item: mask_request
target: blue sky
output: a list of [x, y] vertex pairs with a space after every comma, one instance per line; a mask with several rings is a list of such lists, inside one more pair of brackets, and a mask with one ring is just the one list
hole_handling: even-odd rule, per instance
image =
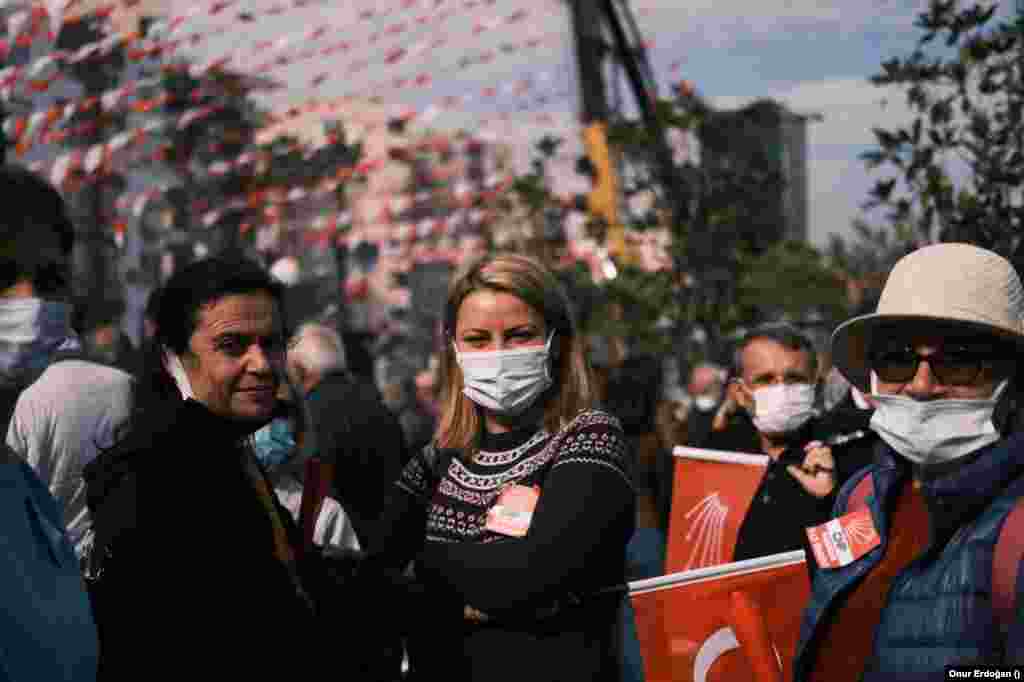
[[[635, 0], [631, 3], [641, 29], [652, 43], [651, 60], [662, 85], [685, 78], [716, 105], [729, 108], [759, 97], [775, 97], [799, 112], [823, 114], [823, 122], [811, 124], [809, 132], [810, 240], [823, 246], [831, 233], [847, 234], [874, 179], [856, 157], [874, 141], [869, 129], [874, 125], [893, 126], [910, 119], [901, 94], [875, 88], [866, 81], [886, 58], [910, 53], [919, 34], [913, 27], [914, 17], [927, 6], [926, 0], [845, 0], [830, 3], [822, 0]], [[493, 125], [479, 122], [498, 111], [515, 112], [525, 99], [507, 92], [489, 100], [478, 95], [486, 86], [502, 87], [530, 76], [537, 92], [572, 93], [576, 85], [567, 15], [559, 0], [497, 0], [466, 4], [466, 0], [349, 0], [315, 4], [243, 25], [230, 23], [230, 12], [223, 12], [230, 30], [224, 37], [206, 42], [199, 51], [208, 56], [239, 48], [250, 51], [255, 42], [296, 35], [321, 22], [331, 25], [328, 37], [316, 43], [296, 40], [294, 49], [344, 40], [364, 41], [372, 34], [407, 19], [413, 28], [387, 37], [357, 53], [321, 60], [300, 62], [273, 73], [289, 87], [274, 97], [275, 106], [301, 102], [314, 94], [325, 97], [357, 92], [382, 92], [376, 85], [400, 75], [432, 74], [433, 86], [413, 91], [382, 91], [388, 100], [423, 110], [446, 95], [470, 92], [478, 96], [431, 121], [432, 125], [478, 127], [521, 148], [520, 161], [528, 159], [531, 141], [546, 131], [533, 114], [516, 114], [520, 119]], [[542, 48], [501, 55], [490, 64], [458, 69], [458, 59], [510, 42], [521, 42], [532, 36], [549, 36]], [[576, 96], [554, 97], [545, 109], [556, 114], [563, 127], [558, 130], [569, 140], [567, 159], [578, 150], [573, 122]], [[389, 49], [420, 44], [440, 36], [447, 43], [391, 66], [383, 60]], [[474, 35], [474, 24], [501, 19], [525, 9], [529, 18]], [[265, 0], [249, 0], [233, 6], [235, 13], [243, 7], [257, 14], [274, 3]], [[330, 77], [317, 90], [308, 87], [313, 74], [324, 72]], [[368, 62], [356, 75], [347, 71], [361, 57]], [[191, 18], [187, 29], [203, 28], [200, 17]], [[418, 16], [434, 17], [429, 24], [413, 25]], [[374, 9], [376, 16], [360, 19], [360, 11]], [[447, 9], [453, 13], [443, 21], [434, 21]], [[196, 4], [174, 0], [175, 9]], [[240, 64], [255, 65], [252, 54]]]

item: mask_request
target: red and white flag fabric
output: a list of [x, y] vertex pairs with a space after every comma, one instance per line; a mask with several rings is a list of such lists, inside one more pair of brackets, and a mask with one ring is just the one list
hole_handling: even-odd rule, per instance
[[836, 568], [848, 565], [876, 547], [880, 544], [880, 536], [875, 528], [870, 511], [864, 508], [833, 519], [824, 524], [806, 529], [813, 556], [821, 568]]
[[792, 678], [792, 661], [798, 639], [803, 610], [809, 600], [810, 588], [804, 552], [798, 550], [749, 560], [676, 573], [629, 583], [630, 593], [644, 664], [646, 682], [724, 682], [738, 680], [761, 682], [781, 682]]
[[732, 562], [739, 528], [769, 463], [769, 456], [677, 446], [673, 452], [675, 458], [673, 494], [666, 552], [666, 572], [684, 571]]

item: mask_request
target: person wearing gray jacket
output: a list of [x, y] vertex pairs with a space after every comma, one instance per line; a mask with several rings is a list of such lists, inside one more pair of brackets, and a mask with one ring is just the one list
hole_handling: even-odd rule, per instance
[[132, 376], [121, 370], [92, 362], [70, 359], [51, 364], [36, 381], [22, 392], [17, 401], [6, 435], [7, 445], [31, 466], [63, 508], [63, 518], [77, 556], [84, 559], [91, 544], [91, 522], [86, 503], [85, 483], [82, 474], [84, 467], [98, 455], [100, 449], [111, 447], [118, 431], [130, 415]]

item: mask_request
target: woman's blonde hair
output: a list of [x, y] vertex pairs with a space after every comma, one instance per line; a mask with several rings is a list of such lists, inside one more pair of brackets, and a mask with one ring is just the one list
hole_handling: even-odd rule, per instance
[[458, 311], [465, 298], [475, 292], [483, 290], [510, 293], [521, 300], [543, 316], [548, 336], [554, 331], [551, 353], [553, 384], [540, 398], [544, 405], [544, 427], [553, 434], [581, 411], [594, 406], [593, 382], [586, 358], [585, 341], [579, 333], [565, 291], [551, 272], [534, 259], [514, 254], [497, 254], [488, 256], [471, 264], [454, 277], [449, 289], [444, 316], [445, 347], [440, 357], [441, 412], [435, 438], [439, 447], [458, 449], [463, 456], [470, 456], [478, 450], [482, 419], [474, 403], [463, 394], [463, 376], [454, 352], [455, 333]]

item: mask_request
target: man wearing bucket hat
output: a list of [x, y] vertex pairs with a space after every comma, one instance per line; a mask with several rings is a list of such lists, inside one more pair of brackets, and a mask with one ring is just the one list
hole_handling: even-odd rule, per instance
[[833, 333], [833, 362], [854, 385], [869, 393], [877, 407], [870, 426], [881, 438], [874, 463], [851, 478], [839, 492], [827, 534], [810, 533], [816, 561], [824, 567], [817, 572], [794, 661], [795, 680], [939, 679], [947, 665], [1024, 664], [1024, 571], [1020, 571], [1024, 539], [1024, 431], [1016, 430], [1018, 359], [1024, 346], [1024, 289], [1011, 264], [997, 254], [966, 244], [946, 243], [921, 248], [900, 260], [889, 275], [875, 313], [850, 319]]

